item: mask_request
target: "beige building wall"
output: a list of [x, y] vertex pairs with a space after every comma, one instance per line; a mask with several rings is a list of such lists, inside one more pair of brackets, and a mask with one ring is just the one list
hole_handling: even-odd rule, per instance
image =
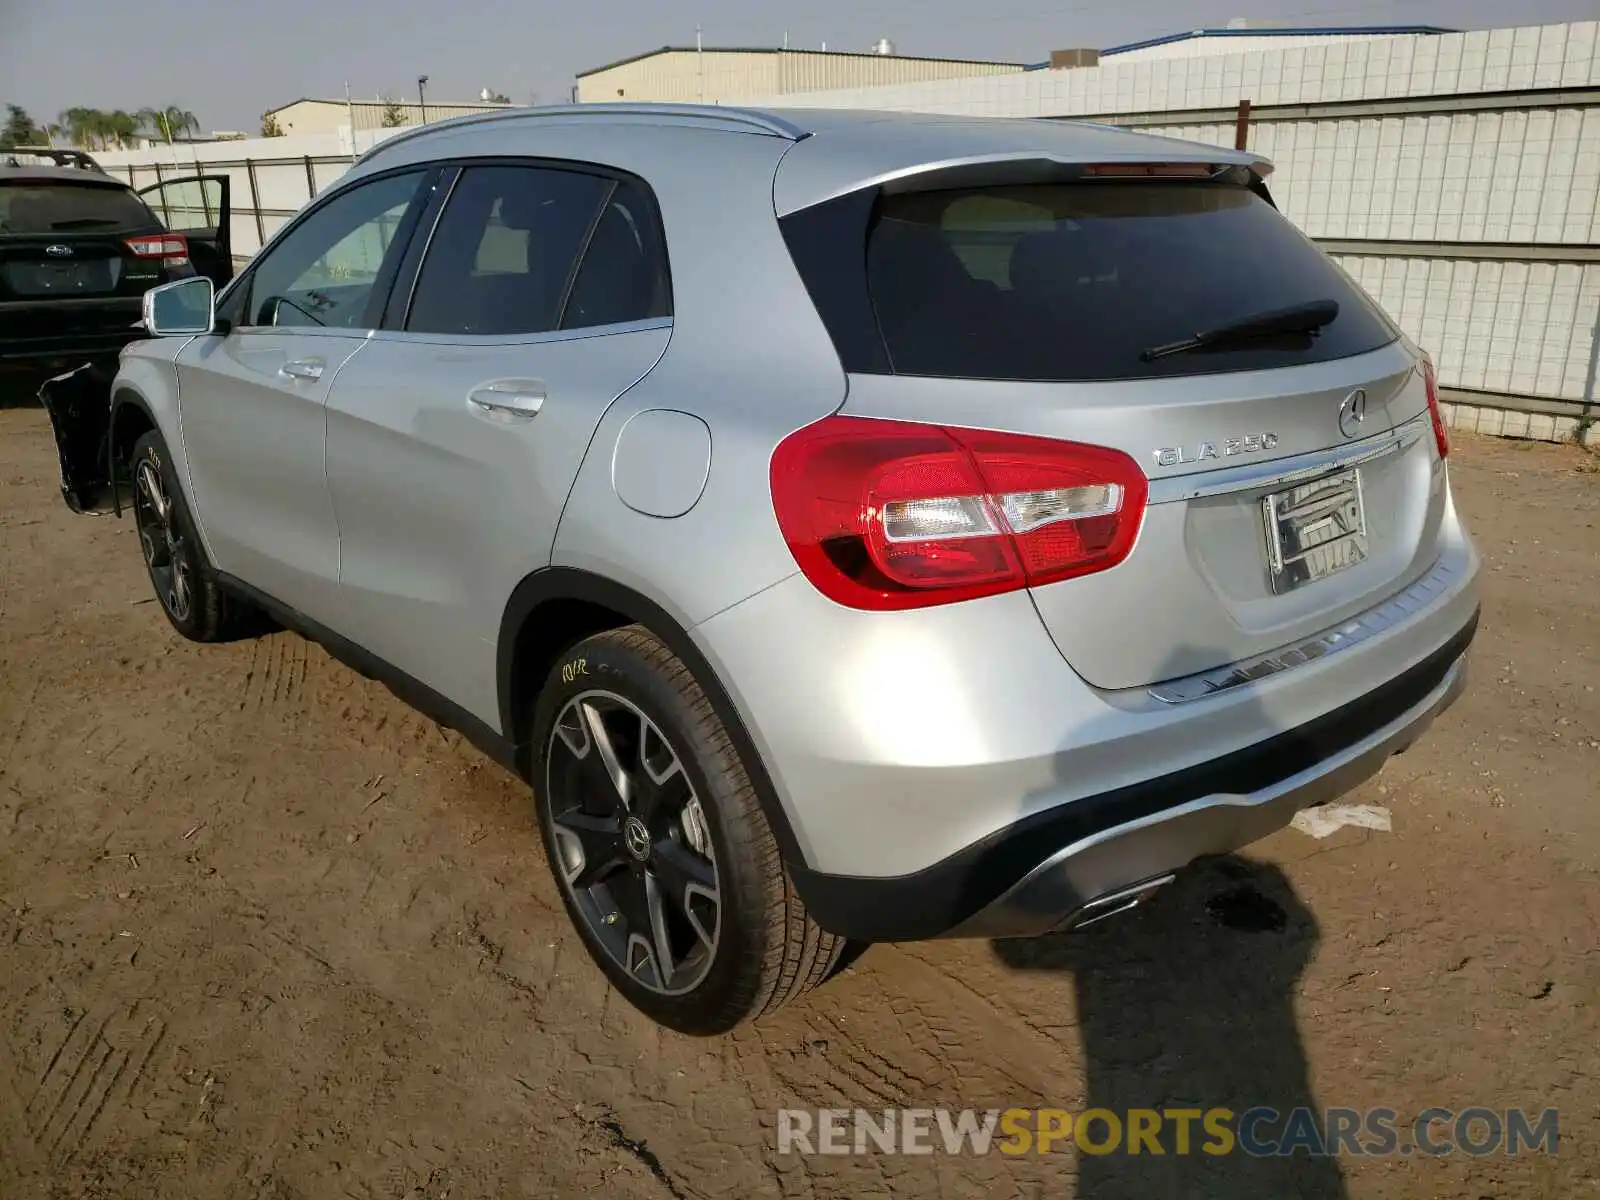
[[1017, 73], [1024, 69], [1021, 64], [795, 50], [697, 50], [669, 49], [579, 76], [578, 99], [586, 103], [608, 102], [735, 103], [780, 94]]
[[[302, 99], [271, 111], [284, 134], [333, 134], [354, 121], [354, 127], [359, 130], [382, 128], [386, 104], [378, 101], [356, 101], [348, 107], [344, 100]], [[425, 108], [428, 123], [479, 112], [494, 111], [510, 106], [484, 103], [436, 103], [429, 101]], [[407, 125], [422, 124], [423, 109], [415, 102], [398, 102]]]

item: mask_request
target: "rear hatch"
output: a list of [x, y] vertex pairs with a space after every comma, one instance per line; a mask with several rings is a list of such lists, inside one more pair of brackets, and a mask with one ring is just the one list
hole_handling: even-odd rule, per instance
[[6, 325], [8, 336], [49, 336], [62, 332], [60, 314], [32, 310], [32, 306], [74, 301], [84, 313], [101, 312], [104, 323], [124, 326], [137, 318], [140, 298], [147, 289], [164, 281], [163, 257], [140, 252], [128, 243], [130, 236], [161, 232], [161, 227], [144, 203], [126, 186], [108, 178], [49, 179], [44, 173], [0, 178], [0, 303], [12, 305]]
[[[1134, 549], [1114, 567], [1031, 589], [1036, 608], [1063, 656], [1091, 684], [1110, 689], [1141, 686], [1248, 659], [1327, 629], [1398, 590], [1429, 568], [1444, 499], [1420, 358], [1364, 293], [1273, 208], [1259, 179], [1238, 167], [1203, 176], [1189, 164], [1169, 174], [1125, 165], [1037, 184], [996, 183], [848, 195], [783, 218], [790, 247], [851, 374], [844, 413], [1053, 438], [1121, 450], [1149, 477], [1149, 501]], [[852, 263], [843, 230], [852, 211], [865, 225], [865, 254]], [[849, 297], [851, 279], [868, 294], [868, 308]]]

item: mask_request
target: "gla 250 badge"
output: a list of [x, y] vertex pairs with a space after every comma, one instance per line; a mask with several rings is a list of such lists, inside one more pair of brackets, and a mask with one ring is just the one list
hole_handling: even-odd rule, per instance
[[1157, 467], [1169, 467], [1191, 464], [1207, 460], [1272, 450], [1278, 445], [1279, 436], [1272, 432], [1260, 432], [1226, 439], [1221, 442], [1201, 441], [1192, 452], [1183, 447], [1165, 447], [1153, 451]]

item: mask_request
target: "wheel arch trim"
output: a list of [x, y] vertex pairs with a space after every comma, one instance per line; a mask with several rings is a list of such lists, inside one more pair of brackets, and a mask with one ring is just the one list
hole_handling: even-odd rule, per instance
[[[503, 612], [496, 652], [499, 714], [503, 737], [517, 746], [518, 762], [531, 763], [531, 747], [521, 741], [526, 732], [519, 726], [532, 709], [531, 697], [518, 698], [519, 641], [527, 624], [540, 607], [554, 603], [577, 601], [612, 611], [654, 633], [690, 670], [727, 732], [752, 783], [785, 862], [803, 866], [807, 860], [757, 746], [731, 694], [708, 659], [678, 619], [657, 602], [634, 589], [606, 577], [577, 568], [553, 566], [530, 573], [514, 589]], [[542, 681], [524, 681], [535, 687]]]
[[[152, 429], [161, 434], [163, 442], [170, 443], [147, 397], [135, 385], [119, 379], [113, 383], [108, 415], [106, 443], [106, 468], [115, 514], [120, 518], [122, 512], [121, 495], [117, 470], [119, 460], [117, 435], [119, 415], [124, 406], [130, 406], [143, 414]], [[124, 457], [132, 444], [120, 446]]]

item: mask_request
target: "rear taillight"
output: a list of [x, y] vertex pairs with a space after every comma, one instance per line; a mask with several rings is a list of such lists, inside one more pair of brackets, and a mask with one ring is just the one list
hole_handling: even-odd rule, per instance
[[1422, 357], [1422, 368], [1425, 385], [1427, 404], [1432, 424], [1440, 460], [1447, 458], [1449, 451], [1449, 439], [1439, 402], [1436, 374], [1431, 358], [1425, 352]]
[[125, 238], [125, 244], [136, 257], [166, 260], [170, 265], [180, 266], [189, 264], [189, 250], [186, 239], [182, 234], [165, 234]]
[[771, 463], [771, 484], [778, 523], [800, 568], [818, 589], [840, 604], [879, 611], [947, 603], [1051, 582], [1106, 569], [1126, 559], [1136, 538], [1147, 499], [1147, 479], [1134, 461], [1121, 451], [1042, 438], [914, 423], [832, 416], [794, 432], [776, 448]]

